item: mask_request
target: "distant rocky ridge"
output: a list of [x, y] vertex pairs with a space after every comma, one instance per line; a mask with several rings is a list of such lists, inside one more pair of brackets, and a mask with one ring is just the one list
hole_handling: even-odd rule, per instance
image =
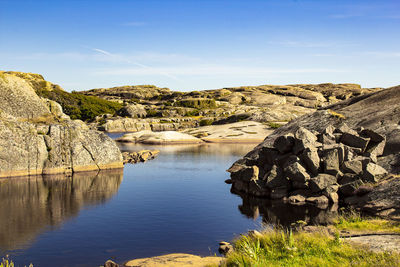
[[159, 88], [153, 85], [135, 86], [129, 86], [95, 89], [79, 92], [89, 96], [96, 96], [104, 99], [121, 103], [125, 105], [116, 115], [107, 115], [98, 117], [96, 125], [102, 130], [110, 132], [132, 132], [144, 130], [163, 131], [178, 130], [213, 124], [222, 124], [235, 122], [243, 120], [248, 120], [266, 123], [277, 122], [287, 122], [300, 116], [314, 111], [319, 108], [347, 99], [379, 90], [379, 88], [373, 89], [362, 88], [356, 84], [302, 84], [281, 86], [269, 85], [227, 88], [212, 90], [185, 92], [172, 91], [167, 88]]
[[[25, 80], [22, 73], [10, 73], [0, 72], [0, 177], [79, 172], [83, 171], [98, 170], [123, 167], [121, 152], [111, 138], [100, 132], [91, 130], [82, 121], [69, 119], [63, 112], [59, 104], [51, 100], [40, 98], [36, 93], [30, 79]], [[34, 74], [25, 74], [29, 76]]]
[[[285, 151], [285, 145], [290, 146], [291, 142], [299, 139], [300, 133], [311, 132], [311, 135], [307, 134], [302, 135], [320, 143], [329, 142], [322, 146], [321, 154], [315, 154], [311, 148], [309, 152], [301, 152], [308, 155], [309, 160], [302, 159], [300, 165], [296, 165], [296, 160], [289, 162], [286, 167], [293, 165], [288, 171], [296, 166], [306, 169], [313, 174], [312, 165], [319, 162], [315, 156], [328, 156], [332, 150], [333, 155], [339, 154], [335, 132], [343, 134], [343, 128], [347, 128], [345, 137], [339, 139], [343, 146], [349, 146], [363, 150], [362, 145], [366, 145], [370, 142], [378, 145], [375, 150], [364, 151], [360, 162], [349, 162], [343, 161], [339, 167], [340, 171], [336, 174], [325, 168], [327, 160], [323, 159], [324, 165], [320, 166], [319, 171], [309, 177], [305, 174], [301, 177], [297, 174], [303, 172], [294, 172], [297, 178], [303, 178], [311, 182], [312, 176], [318, 176], [322, 173], [336, 176], [337, 180], [322, 177], [314, 182], [325, 183], [327, 189], [339, 182], [344, 184], [342, 168], [346, 168], [353, 173], [345, 179], [348, 184], [338, 192], [344, 196], [343, 200], [347, 203], [356, 206], [362, 210], [367, 210], [376, 214], [384, 214], [394, 216], [400, 214], [400, 206], [398, 202], [400, 196], [397, 189], [399, 182], [398, 175], [388, 180], [378, 181], [385, 171], [377, 165], [382, 167], [391, 174], [400, 174], [400, 86], [398, 86], [351, 98], [323, 108], [313, 113], [305, 115], [283, 126], [275, 131], [253, 150], [244, 157], [235, 163], [231, 169], [233, 181], [244, 170], [237, 165], [245, 166], [249, 173], [255, 175], [257, 171], [252, 166], [263, 167], [267, 162], [265, 152], [272, 149]], [[361, 189], [357, 193], [355, 189], [360, 188], [360, 183], [353, 177], [355, 172], [364, 177], [362, 183], [368, 182], [374, 184]], [[258, 170], [258, 178], [262, 180], [266, 174], [265, 170]], [[321, 139], [316, 140], [313, 136], [315, 132], [320, 133]], [[368, 175], [368, 171], [378, 171], [377, 175]], [[329, 144], [337, 147], [328, 149]], [[350, 129], [360, 129], [358, 133]], [[339, 129], [332, 132], [326, 129]], [[319, 144], [315, 144], [318, 152]], [[300, 199], [293, 199], [294, 203]], [[361, 127], [368, 129], [363, 131]], [[365, 138], [366, 133], [370, 135]], [[331, 201], [335, 200], [331, 196]]]

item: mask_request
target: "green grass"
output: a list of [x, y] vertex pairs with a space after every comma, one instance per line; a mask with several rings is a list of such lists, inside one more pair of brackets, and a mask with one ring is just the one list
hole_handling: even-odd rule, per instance
[[339, 266], [400, 266], [400, 254], [393, 252], [385, 252], [379, 253], [370, 251], [364, 247], [352, 244], [341, 240], [337, 237], [333, 237], [325, 233], [321, 232], [312, 233], [298, 232], [294, 233], [281, 230], [266, 232], [260, 237], [255, 237], [243, 236], [234, 242], [235, 251], [228, 255], [222, 266]]
[[277, 123], [273, 122], [267, 122], [267, 125], [271, 128], [276, 129], [282, 127], [282, 124]]
[[385, 232], [400, 233], [400, 222], [392, 221], [387, 220], [379, 218], [362, 218], [358, 213], [354, 212], [350, 212], [345, 214], [338, 217], [334, 223], [334, 227], [339, 230], [345, 230], [355, 232]]
[[[8, 254], [4, 259], [3, 257], [0, 263], [0, 267], [14, 267], [15, 265], [13, 261], [8, 258]], [[29, 267], [33, 267], [33, 264], [30, 264]]]

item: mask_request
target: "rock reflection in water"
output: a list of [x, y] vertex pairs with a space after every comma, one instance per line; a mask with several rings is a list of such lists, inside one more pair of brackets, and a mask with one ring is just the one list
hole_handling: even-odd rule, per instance
[[255, 219], [262, 215], [262, 222], [266, 224], [289, 226], [293, 223], [295, 223], [300, 220], [304, 221], [308, 224], [313, 225], [326, 225], [332, 223], [338, 214], [338, 206], [334, 205], [322, 208], [312, 205], [293, 205], [277, 200], [272, 200], [254, 197], [243, 194], [238, 194], [242, 199], [243, 203], [237, 207], [246, 217]]
[[55, 176], [44, 176], [4, 179], [0, 179], [0, 250], [3, 251], [18, 249], [31, 244], [38, 235], [48, 227], [58, 227], [64, 220], [78, 215], [79, 211], [86, 206], [103, 203], [109, 199], [117, 192], [122, 181], [123, 173], [122, 169], [108, 171], [79, 173], [69, 177], [59, 175]]

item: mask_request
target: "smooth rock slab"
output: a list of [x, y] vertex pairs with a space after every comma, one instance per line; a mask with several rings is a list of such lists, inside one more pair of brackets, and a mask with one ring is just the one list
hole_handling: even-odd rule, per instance
[[172, 267], [170, 266], [179, 267], [184, 267], [188, 266], [197, 267], [203, 267], [209, 265], [219, 265], [219, 264], [223, 258], [221, 257], [202, 257], [195, 255], [180, 253], [174, 253], [176, 254], [171, 254], [160, 256], [148, 258], [144, 258], [132, 260], [125, 263], [125, 267]]
[[200, 143], [204, 142], [200, 139], [190, 135], [174, 131], [155, 132], [149, 131], [141, 131], [134, 133], [128, 133], [121, 137], [116, 139], [116, 141], [121, 142], [143, 143], [144, 144], [179, 144], [196, 143]]

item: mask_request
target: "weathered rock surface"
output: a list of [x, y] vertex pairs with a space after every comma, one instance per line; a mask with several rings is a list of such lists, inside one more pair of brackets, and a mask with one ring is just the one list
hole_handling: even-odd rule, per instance
[[173, 131], [156, 132], [148, 131], [141, 131], [136, 133], [128, 133], [121, 137], [116, 139], [117, 142], [139, 143], [148, 144], [180, 144], [199, 143], [204, 142], [200, 139], [187, 134], [182, 133]]
[[146, 162], [147, 160], [151, 160], [155, 158], [159, 153], [161, 151], [157, 150], [140, 150], [142, 151], [134, 152], [124, 152], [122, 153], [124, 164], [129, 163], [134, 164], [140, 162]]
[[264, 124], [252, 121], [243, 121], [234, 123], [221, 125], [213, 125], [196, 128], [192, 128], [184, 130], [181, 132], [195, 136], [206, 142], [214, 143], [233, 142], [254, 142], [258, 143], [267, 135], [273, 132], [271, 128]]
[[81, 121], [73, 121], [63, 114], [59, 105], [40, 98], [36, 94], [32, 86], [23, 79], [11, 74], [0, 73], [0, 102], [1, 106], [0, 119], [0, 177], [77, 172], [82, 171], [98, 170], [123, 167], [122, 156], [114, 141], [103, 133], [91, 130]]
[[[353, 140], [363, 139], [360, 136], [364, 129], [357, 131], [351, 130], [347, 125], [343, 125], [339, 128], [329, 126], [319, 133], [310, 131], [300, 126], [295, 132], [277, 137], [271, 146], [265, 146], [258, 150], [256, 154], [251, 157], [246, 157], [234, 163], [228, 171], [231, 172], [232, 190], [258, 196], [267, 197], [271, 199], [283, 199], [295, 204], [299, 204], [307, 202], [326, 207], [330, 203], [338, 203], [340, 195], [344, 198], [355, 194], [365, 194], [369, 192], [358, 188], [365, 183], [374, 183], [387, 176], [387, 170], [372, 162], [371, 155], [365, 153], [370, 139], [360, 146], [360, 142], [350, 142], [342, 136], [352, 135]], [[371, 130], [368, 130], [370, 136], [376, 136], [377, 143], [373, 147], [384, 147], [385, 137]], [[320, 138], [326, 135], [337, 135], [332, 139]]]
[[[129, 126], [126, 120], [120, 121], [124, 117], [133, 118], [154, 117], [160, 119], [177, 119], [190, 118], [194, 121], [191, 127], [196, 127], [203, 124], [223, 124], [235, 122], [245, 119], [260, 122], [271, 122], [284, 123], [316, 110], [316, 108], [326, 106], [351, 97], [365, 94], [374, 91], [373, 89], [364, 89], [354, 84], [319, 84], [315, 85], [292, 85], [280, 86], [270, 85], [252, 86], [188, 92], [177, 92], [171, 91], [167, 88], [160, 88], [151, 85], [131, 86], [125, 86], [109, 88], [93, 89], [81, 93], [123, 103], [127, 106], [118, 113], [119, 117], [108, 117], [103, 120], [99, 120], [98, 124], [102, 130], [115, 132], [119, 130], [128, 131], [139, 131], [145, 129], [135, 129], [131, 122]], [[175, 130], [189, 128], [183, 120], [178, 120], [174, 126], [170, 125], [167, 130]], [[156, 131], [157, 123], [150, 123], [151, 130]], [[148, 122], [144, 119], [138, 119], [142, 124]], [[129, 111], [133, 104], [134, 110]], [[138, 113], [137, 106], [141, 107]], [[126, 127], [121, 127], [123, 122]], [[146, 114], [142, 111], [144, 107]]]
[[217, 265], [221, 262], [223, 258], [221, 257], [210, 256], [206, 257], [202, 257], [195, 255], [179, 253], [170, 254], [161, 256], [131, 260], [124, 264], [124, 266], [129, 267], [168, 267], [172, 266], [181, 267], [191, 266], [196, 267], [203, 267], [213, 265]]

